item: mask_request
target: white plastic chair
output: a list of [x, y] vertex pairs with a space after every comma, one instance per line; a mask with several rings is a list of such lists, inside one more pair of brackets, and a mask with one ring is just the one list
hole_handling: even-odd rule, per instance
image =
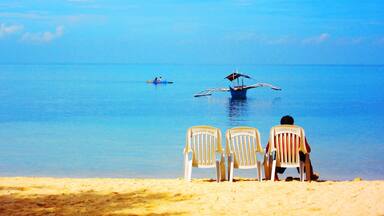
[[268, 151], [272, 157], [272, 163], [271, 180], [274, 181], [275, 177], [275, 173], [276, 167], [295, 168], [299, 167], [300, 173], [300, 181], [304, 181], [304, 162], [300, 161], [299, 151], [305, 153], [306, 155], [307, 151], [305, 144], [305, 134], [304, 129], [298, 126], [294, 125], [279, 125], [271, 128], [269, 142], [269, 149], [265, 150]]
[[260, 141], [260, 136], [259, 132], [256, 128], [248, 127], [235, 127], [237, 128], [228, 129], [226, 132], [226, 152], [228, 160], [228, 175], [229, 181], [233, 182], [233, 173], [234, 169], [252, 169], [257, 168], [258, 174], [258, 180], [262, 182], [261, 161], [263, 157], [262, 151], [263, 152]]
[[220, 182], [220, 180], [225, 180], [225, 171], [224, 156], [221, 141], [221, 133], [220, 129], [214, 127], [208, 126], [195, 126], [188, 129], [187, 133], [186, 142], [186, 146], [184, 150], [184, 176], [187, 181], [191, 181], [192, 167], [203, 168], [216, 168], [217, 176], [217, 182]]

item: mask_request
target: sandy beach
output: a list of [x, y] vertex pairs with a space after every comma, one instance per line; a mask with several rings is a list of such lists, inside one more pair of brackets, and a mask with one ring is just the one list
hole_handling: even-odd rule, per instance
[[304, 183], [296, 181], [287, 182], [283, 181], [277, 182], [266, 181], [262, 182], [246, 179], [242, 179], [232, 183], [226, 182], [217, 183], [210, 180], [200, 179], [187, 182], [181, 179], [118, 179], [96, 178], [87, 179], [63, 178], [1, 177], [0, 182], [0, 215], [257, 215], [300, 215], [384, 215], [384, 181], [331, 181]]

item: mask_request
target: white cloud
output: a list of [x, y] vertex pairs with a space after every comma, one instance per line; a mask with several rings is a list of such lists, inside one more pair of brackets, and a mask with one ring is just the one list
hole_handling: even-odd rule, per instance
[[51, 42], [51, 41], [60, 37], [64, 34], [64, 28], [63, 26], [57, 26], [54, 32], [45, 31], [47, 32], [38, 32], [34, 33], [26, 32], [22, 37], [22, 41], [26, 41], [38, 43], [46, 43]]
[[0, 38], [4, 37], [8, 35], [20, 32], [23, 28], [23, 26], [21, 25], [8, 25], [8, 26], [3, 23], [1, 24], [0, 25]]
[[303, 39], [302, 43], [305, 44], [319, 44], [324, 42], [330, 38], [330, 34], [326, 33], [323, 33], [317, 36]]

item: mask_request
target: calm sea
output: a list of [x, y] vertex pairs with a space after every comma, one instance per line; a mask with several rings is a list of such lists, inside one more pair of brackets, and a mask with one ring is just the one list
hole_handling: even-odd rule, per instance
[[[219, 65], [142, 65], [75, 64], [71, 65], [0, 65], [0, 176], [49, 176], [72, 177], [147, 177], [168, 178], [181, 177], [183, 173], [183, 151], [187, 127], [195, 125], [211, 125], [221, 128], [224, 134], [226, 129], [241, 125], [258, 127], [264, 147], [267, 142], [270, 128], [278, 123], [282, 115], [290, 114], [295, 118], [295, 122], [304, 128], [312, 150], [311, 156], [315, 170], [321, 174], [321, 178], [343, 180], [359, 176], [365, 179], [384, 179], [384, 89], [384, 66], [317, 66]], [[218, 93], [210, 97], [194, 98], [193, 94], [210, 87], [227, 87], [229, 83], [223, 78], [236, 68], [254, 78], [247, 83], [266, 82], [282, 87], [282, 92], [259, 88], [248, 91], [248, 99], [244, 101], [231, 101], [229, 93]], [[154, 85], [144, 82], [159, 75], [175, 83], [166, 85]], [[194, 169], [194, 177], [215, 177], [215, 170]], [[251, 177], [256, 175], [256, 170], [234, 173], [241, 176]], [[286, 175], [298, 175], [293, 169]]]

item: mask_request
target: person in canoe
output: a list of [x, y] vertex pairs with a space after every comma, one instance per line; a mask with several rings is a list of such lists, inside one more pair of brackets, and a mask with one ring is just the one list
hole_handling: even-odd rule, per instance
[[170, 84], [174, 83], [171, 81], [167, 81], [167, 80], [162, 78], [160, 75], [159, 77], [155, 77], [155, 78], [151, 80], [147, 80], [146, 82], [148, 83], [157, 84]]
[[161, 76], [159, 77], [155, 77], [153, 81], [153, 83], [160, 83], [162, 81], [162, 77]]

